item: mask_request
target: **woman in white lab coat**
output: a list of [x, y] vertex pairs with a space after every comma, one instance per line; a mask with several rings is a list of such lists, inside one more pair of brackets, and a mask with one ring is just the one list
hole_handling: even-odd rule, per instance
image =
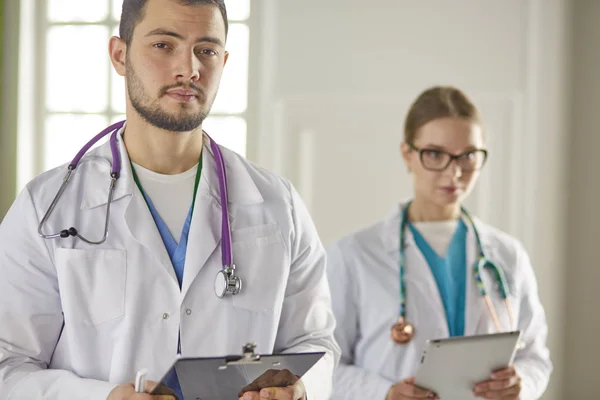
[[[424, 342], [428, 339], [491, 333], [521, 329], [524, 347], [517, 352], [514, 364], [472, 388], [478, 397], [531, 400], [540, 398], [548, 383], [552, 368], [546, 343], [547, 327], [544, 310], [538, 296], [536, 279], [526, 251], [517, 239], [467, 214], [460, 204], [470, 193], [487, 158], [482, 123], [476, 108], [463, 92], [453, 87], [433, 87], [423, 92], [411, 106], [406, 119], [401, 154], [414, 179], [414, 198], [397, 206], [387, 219], [338, 240], [328, 250], [328, 272], [337, 324], [336, 338], [342, 349], [342, 359], [334, 378], [334, 399], [378, 399], [396, 400], [422, 398], [436, 395], [413, 385]], [[505, 285], [497, 284], [494, 273], [485, 268], [480, 271], [481, 282], [476, 281], [472, 268], [482, 253], [499, 268], [504, 277]], [[498, 318], [493, 317], [480, 292], [482, 282]], [[505, 286], [508, 303], [502, 296], [501, 286]]]

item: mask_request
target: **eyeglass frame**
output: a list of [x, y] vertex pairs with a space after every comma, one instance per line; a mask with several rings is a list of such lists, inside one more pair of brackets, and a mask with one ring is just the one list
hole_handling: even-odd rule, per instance
[[[435, 148], [419, 148], [412, 143], [408, 143], [409, 147], [413, 150], [419, 152], [419, 159], [423, 167], [428, 170], [438, 172], [445, 171], [454, 160], [458, 160], [467, 154], [475, 152], [482, 152], [484, 157], [479, 168], [470, 169], [466, 169], [461, 166], [457, 164], [461, 169], [461, 171], [468, 172], [468, 173], [477, 171], [482, 169], [487, 161], [488, 153], [487, 149], [479, 148], [472, 149], [457, 155], [452, 154], [444, 150]], [[444, 167], [439, 169], [427, 167], [423, 160], [423, 153], [426, 151], [434, 151], [448, 155], [450, 157], [447, 163]]]

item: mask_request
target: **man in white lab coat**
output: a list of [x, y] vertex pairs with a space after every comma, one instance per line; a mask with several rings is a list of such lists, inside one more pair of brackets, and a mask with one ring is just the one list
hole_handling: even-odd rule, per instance
[[[297, 192], [289, 182], [222, 148], [228, 184], [228, 201], [235, 272], [243, 282], [241, 293], [218, 298], [215, 294], [215, 277], [222, 267], [222, 203], [214, 149], [201, 128], [213, 102], [228, 55], [224, 48], [227, 34], [226, 10], [222, 0], [124, 0], [119, 37], [110, 39], [109, 53], [115, 70], [127, 80], [127, 122], [117, 135], [121, 169], [112, 200], [108, 201], [112, 156], [108, 142], [83, 157], [41, 232], [50, 233], [72, 227], [89, 240], [99, 240], [103, 235], [108, 203], [110, 207], [107, 238], [102, 244], [89, 244], [75, 236], [46, 240], [38, 235], [38, 226], [63, 181], [66, 165], [46, 172], [27, 184], [0, 225], [0, 399], [149, 399], [158, 397], [134, 392], [133, 380], [138, 369], [149, 369], [147, 392], [172, 364], [176, 356], [220, 356], [240, 353], [245, 342], [257, 342], [257, 353], [299, 352], [323, 352], [327, 354], [300, 381], [295, 377], [266, 379], [241, 394], [243, 398], [302, 399], [328, 399], [333, 371], [339, 359], [339, 348], [333, 338], [334, 323], [325, 271], [325, 255], [313, 223]], [[80, 85], [85, 96], [85, 82], [69, 82]]]

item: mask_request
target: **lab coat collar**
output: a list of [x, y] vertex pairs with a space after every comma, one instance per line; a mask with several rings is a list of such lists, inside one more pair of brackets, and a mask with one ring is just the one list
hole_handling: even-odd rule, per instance
[[[109, 175], [111, 170], [113, 161], [109, 142], [108, 141], [84, 157], [83, 162], [93, 162], [93, 168], [85, 172], [91, 176], [85, 178], [85, 194], [81, 205], [82, 209], [90, 209], [101, 206], [106, 205], [108, 198], [109, 185], [110, 179]], [[263, 202], [263, 198], [255, 183], [250, 176], [239, 155], [221, 146], [228, 182], [228, 203], [246, 205], [255, 204]], [[209, 193], [220, 203], [220, 192], [216, 161], [208, 140], [205, 135], [203, 152], [202, 177], [198, 191]], [[130, 162], [127, 151], [124, 145], [121, 135], [125, 127], [122, 127], [117, 136], [119, 151], [121, 158], [121, 171], [115, 190], [113, 201], [116, 201], [126, 196], [133, 194], [135, 185], [132, 174]]]
[[[226, 148], [220, 147], [224, 162], [228, 183], [227, 187], [228, 191], [228, 202], [233, 204], [248, 205], [262, 203], [263, 198], [259, 190], [248, 172], [247, 168], [242, 160], [241, 156]], [[200, 189], [210, 192], [212, 196], [220, 202], [220, 194], [219, 180], [217, 168], [217, 163], [210, 145], [208, 137], [204, 135], [203, 163], [202, 176], [207, 178], [204, 182], [201, 182]]]
[[[83, 210], [96, 208], [107, 204], [109, 191], [110, 175], [113, 164], [113, 160], [109, 140], [90, 152], [83, 157], [81, 163], [88, 162], [92, 162], [92, 167], [85, 173], [90, 175], [85, 177], [84, 195], [81, 206]], [[121, 136], [124, 129], [122, 126], [117, 135], [118, 148], [121, 161], [121, 166], [113, 197], [113, 202], [118, 200], [133, 193], [134, 182], [132, 176], [129, 158]]]
[[[400, 222], [404, 208], [408, 205], [409, 201], [403, 201], [393, 208], [386, 219], [383, 226], [384, 230], [383, 239], [386, 251], [391, 252], [399, 251], [399, 238]], [[492, 245], [492, 241], [493, 234], [489, 227], [478, 218], [472, 215], [471, 216], [479, 235], [483, 249], [487, 256], [492, 259], [496, 249]], [[405, 246], [409, 247], [415, 245], [414, 238], [410, 229], [406, 226], [404, 235], [405, 241]], [[468, 235], [469, 241], [475, 241], [473, 228], [467, 219], [463, 215], [463, 219], [468, 229]]]

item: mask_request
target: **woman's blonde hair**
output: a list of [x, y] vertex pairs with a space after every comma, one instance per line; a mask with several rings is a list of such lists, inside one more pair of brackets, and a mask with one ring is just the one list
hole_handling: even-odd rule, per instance
[[466, 94], [454, 87], [450, 86], [434, 86], [423, 91], [412, 104], [407, 114], [404, 127], [404, 139], [406, 143], [413, 144], [419, 129], [427, 123], [440, 118], [457, 117], [475, 123], [481, 124], [481, 117], [476, 107]]

